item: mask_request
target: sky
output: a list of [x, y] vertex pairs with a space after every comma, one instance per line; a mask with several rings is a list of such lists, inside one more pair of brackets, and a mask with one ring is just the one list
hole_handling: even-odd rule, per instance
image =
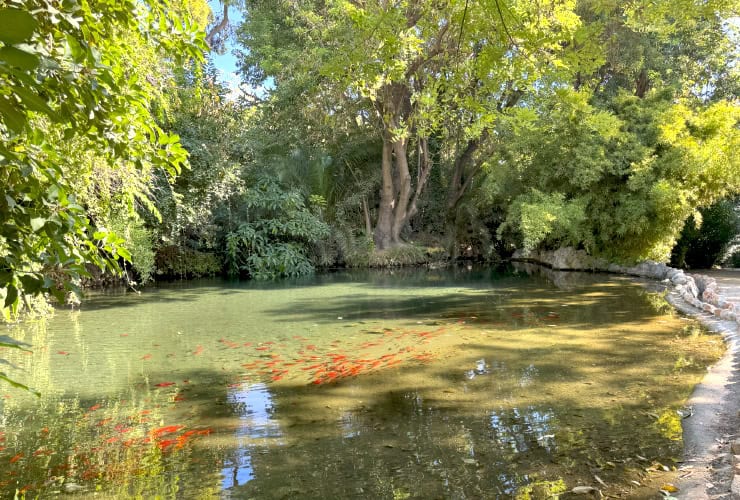
[[[218, 71], [223, 82], [228, 85], [230, 91], [230, 97], [234, 99], [240, 95], [239, 87], [240, 83], [240, 79], [237, 73], [237, 62], [236, 58], [233, 54], [234, 47], [232, 39], [226, 44], [226, 50], [224, 54], [211, 53], [210, 57]], [[229, 10], [229, 18], [232, 24], [238, 24], [242, 19], [241, 12], [233, 8]], [[209, 4], [215, 15], [219, 15], [222, 10], [219, 0], [209, 0]]]

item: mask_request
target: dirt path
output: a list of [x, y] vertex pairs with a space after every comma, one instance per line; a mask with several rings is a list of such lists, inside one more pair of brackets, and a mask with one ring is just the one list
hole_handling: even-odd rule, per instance
[[[699, 319], [710, 329], [721, 333], [727, 339], [728, 351], [721, 361], [710, 368], [704, 380], [695, 390], [689, 402], [693, 409], [693, 415], [683, 421], [685, 452], [685, 461], [680, 468], [682, 472], [677, 497], [684, 499], [740, 500], [740, 475], [734, 475], [731, 441], [740, 439], [740, 335], [737, 322], [720, 320], [715, 316], [699, 311], [685, 302], [676, 293], [671, 293], [667, 299], [680, 310]], [[735, 303], [740, 303], [740, 270], [710, 270], [691, 273], [709, 275], [717, 281], [722, 296]]]

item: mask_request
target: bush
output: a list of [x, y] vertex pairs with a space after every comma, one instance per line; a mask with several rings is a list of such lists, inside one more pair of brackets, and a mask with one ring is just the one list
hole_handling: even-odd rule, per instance
[[329, 227], [307, 207], [303, 195], [297, 191], [283, 190], [274, 179], [266, 176], [260, 176], [240, 200], [243, 221], [237, 228], [226, 235], [226, 255], [228, 272], [232, 275], [245, 274], [254, 279], [271, 279], [283, 277], [296, 277], [313, 272], [314, 266], [309, 257], [311, 245], [330, 235]]
[[424, 264], [430, 261], [429, 257], [425, 248], [409, 244], [395, 247], [380, 251], [376, 250], [370, 253], [368, 265], [371, 267], [398, 267]]
[[184, 279], [187, 278], [196, 278], [206, 276], [213, 276], [220, 273], [222, 269], [222, 264], [220, 259], [214, 254], [187, 248], [181, 248], [174, 245], [168, 245], [158, 249], [155, 258], [156, 274], [163, 277]]
[[740, 215], [737, 210], [739, 199], [724, 199], [709, 207], [700, 210], [700, 221], [696, 221], [693, 215], [688, 219], [674, 248], [671, 257], [671, 265], [678, 267], [695, 268], [709, 268], [720, 262], [725, 255], [729, 247], [740, 231]]

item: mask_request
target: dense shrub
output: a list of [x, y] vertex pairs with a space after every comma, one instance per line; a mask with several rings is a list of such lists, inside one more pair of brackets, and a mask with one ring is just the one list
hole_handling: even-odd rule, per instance
[[220, 273], [222, 269], [222, 264], [217, 255], [192, 249], [179, 247], [174, 245], [169, 245], [158, 248], [155, 259], [156, 273], [159, 276], [169, 278], [194, 278], [206, 276], [212, 276]]
[[241, 209], [240, 218], [243, 222], [226, 236], [226, 257], [227, 271], [232, 275], [246, 275], [254, 279], [272, 279], [280, 277], [295, 277], [311, 273], [315, 269], [310, 258], [310, 245], [330, 235], [329, 226], [310, 210], [301, 192], [283, 190], [274, 179], [267, 176], [260, 176], [239, 200]]
[[673, 250], [671, 258], [671, 264], [678, 267], [697, 268], [708, 268], [720, 262], [725, 255], [729, 246], [740, 231], [740, 216], [737, 209], [737, 200], [724, 199], [711, 206], [699, 211], [701, 220], [697, 221], [695, 217], [691, 216], [682, 230], [680, 238]]

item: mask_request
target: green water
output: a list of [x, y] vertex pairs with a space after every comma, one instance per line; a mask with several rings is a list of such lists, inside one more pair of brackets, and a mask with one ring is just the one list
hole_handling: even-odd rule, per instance
[[627, 497], [656, 495], [681, 453], [680, 422], [675, 412], [707, 365], [719, 355], [722, 343], [666, 309], [660, 299], [629, 279], [599, 275], [557, 275], [554, 282], [543, 277], [465, 268], [441, 271], [351, 272], [321, 275], [301, 281], [267, 284], [202, 281], [160, 286], [143, 291], [92, 295], [78, 311], [59, 310], [51, 321], [22, 324], [6, 333], [28, 344], [32, 352], [2, 349], [7, 374], [41, 392], [41, 399], [3, 384], [0, 403], [0, 490], [4, 499], [19, 491], [30, 497], [66, 496], [109, 498], [502, 498], [528, 494], [535, 498], [578, 485], [592, 485], [611, 495]]

